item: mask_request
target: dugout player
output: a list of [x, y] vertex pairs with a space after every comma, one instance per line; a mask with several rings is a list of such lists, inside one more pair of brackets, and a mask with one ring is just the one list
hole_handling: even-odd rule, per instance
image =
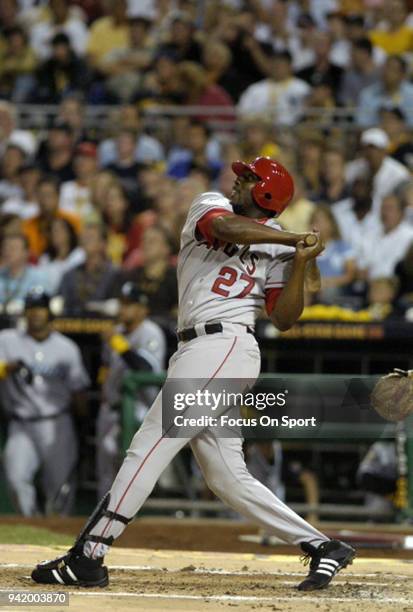
[[[179, 309], [178, 318], [178, 348], [169, 363], [167, 383], [157, 397], [138, 432], [134, 436], [124, 461], [110, 490], [97, 506], [71, 549], [63, 557], [36, 565], [31, 578], [38, 583], [71, 584], [85, 586], [106, 586], [109, 574], [103, 563], [104, 556], [149, 495], [162, 472], [180, 450], [189, 442], [209, 488], [234, 510], [284, 541], [301, 547], [310, 563], [310, 573], [299, 586], [300, 590], [314, 590], [326, 587], [338, 571], [351, 563], [355, 553], [353, 548], [337, 540], [331, 540], [295, 513], [247, 471], [242, 451], [242, 438], [232, 428], [192, 427], [189, 437], [173, 435], [172, 426], [163, 427], [162, 397], [178, 378], [181, 388], [192, 390], [195, 379], [203, 379], [205, 387], [225, 389], [227, 380], [231, 382], [231, 391], [243, 392], [248, 384], [256, 380], [260, 371], [260, 353], [253, 332], [255, 321], [264, 305], [273, 324], [280, 330], [288, 330], [301, 315], [304, 304], [304, 283], [307, 266], [325, 248], [318, 234], [296, 234], [281, 231], [273, 218], [285, 209], [293, 196], [293, 180], [285, 168], [269, 158], [259, 158], [250, 164], [235, 162], [232, 167], [237, 177], [229, 199], [216, 192], [201, 193], [192, 203], [182, 232], [178, 266]], [[185, 411], [189, 417], [201, 415], [199, 403], [190, 408], [186, 404]], [[219, 418], [227, 409], [220, 405], [214, 415]], [[167, 408], [173, 412], [176, 396]]]
[[[121, 389], [124, 376], [127, 370], [157, 373], [163, 371], [166, 353], [166, 343], [162, 329], [154, 322], [148, 319], [149, 312], [147, 295], [141, 291], [137, 285], [131, 282], [127, 282], [122, 285], [120, 292], [120, 308], [117, 326], [105, 332], [104, 338], [106, 342], [104, 347], [103, 362], [106, 367], [102, 391], [102, 401], [97, 422], [97, 460], [98, 494], [100, 498], [108, 491], [116, 474], [119, 451], [118, 439], [120, 431], [120, 415]], [[139, 394], [135, 403], [135, 418], [138, 423], [142, 422], [158, 391], [156, 387], [145, 387]]]
[[26, 330], [8, 329], [0, 332], [0, 400], [7, 422], [7, 436], [3, 457], [4, 468], [7, 481], [16, 508], [25, 516], [37, 515], [40, 511], [34, 480], [40, 470], [40, 485], [44, 498], [46, 512], [68, 513], [73, 497], [73, 479], [78, 453], [78, 445], [72, 417], [72, 402], [82, 399], [80, 393], [91, 383], [82, 361], [79, 349], [73, 341], [52, 329], [48, 295], [40, 288], [35, 288], [26, 296], [25, 307]]

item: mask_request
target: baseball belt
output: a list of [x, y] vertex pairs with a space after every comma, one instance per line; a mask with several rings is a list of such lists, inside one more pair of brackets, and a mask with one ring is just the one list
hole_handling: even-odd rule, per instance
[[[183, 341], [185, 342], [193, 339], [201, 335], [207, 335], [224, 332], [224, 328], [222, 323], [213, 323], [209, 324], [207, 323], [204, 327], [205, 333], [198, 333], [195, 327], [184, 329], [177, 332], [177, 336], [179, 341]], [[247, 333], [254, 334], [253, 330], [247, 326]]]

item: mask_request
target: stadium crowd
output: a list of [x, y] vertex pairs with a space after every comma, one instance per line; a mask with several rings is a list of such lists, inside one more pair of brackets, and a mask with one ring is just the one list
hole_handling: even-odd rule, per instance
[[[152, 313], [175, 315], [177, 304], [175, 266], [181, 228], [193, 196], [204, 190], [219, 190], [229, 195], [233, 178], [229, 163], [238, 158], [250, 160], [260, 155], [274, 156], [291, 168], [297, 185], [293, 202], [279, 220], [283, 227], [300, 232], [317, 227], [328, 245], [320, 260], [324, 288], [309, 303], [334, 304], [355, 310], [367, 308], [370, 317], [403, 316], [413, 304], [413, 143], [410, 132], [413, 122], [413, 84], [410, 79], [413, 42], [413, 2], [400, 0], [238, 0], [195, 2], [188, 0], [51, 0], [47, 2], [4, 0], [0, 6], [0, 231], [1, 248], [0, 303], [14, 313], [30, 287], [41, 285], [52, 295], [61, 296], [60, 313], [79, 316], [116, 297], [124, 280], [135, 280], [150, 296]], [[44, 105], [50, 121], [40, 128], [30, 130], [30, 105]], [[90, 126], [88, 108], [109, 109], [100, 128]], [[168, 127], [160, 120], [147, 121], [152, 110], [160, 108]], [[26, 126], [19, 127], [22, 103], [25, 109]]]

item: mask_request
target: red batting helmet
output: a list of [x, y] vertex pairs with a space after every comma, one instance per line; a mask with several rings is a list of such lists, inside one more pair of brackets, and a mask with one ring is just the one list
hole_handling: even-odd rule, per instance
[[292, 198], [294, 193], [294, 185], [293, 180], [286, 168], [279, 163], [267, 157], [259, 157], [249, 164], [241, 161], [237, 161], [232, 164], [232, 169], [236, 175], [241, 176], [247, 172], [251, 172], [261, 179], [251, 190], [254, 200], [259, 207], [277, 214], [281, 214], [288, 205]]

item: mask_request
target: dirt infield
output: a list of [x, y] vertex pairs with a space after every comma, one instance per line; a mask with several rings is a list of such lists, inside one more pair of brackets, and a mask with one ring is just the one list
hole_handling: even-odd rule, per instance
[[[352, 612], [358, 608], [360, 612], [392, 611], [413, 612], [413, 555], [411, 550], [395, 550], [385, 538], [397, 538], [412, 532], [412, 528], [397, 526], [382, 527], [382, 548], [360, 548], [354, 564], [341, 573], [326, 591], [302, 594], [294, 588], [307, 572], [299, 561], [297, 549], [285, 546], [264, 546], [254, 541], [245, 541], [246, 534], [257, 534], [257, 529], [245, 523], [226, 521], [150, 518], [140, 518], [129, 526], [105, 560], [111, 572], [109, 588], [88, 590], [71, 587], [46, 587], [34, 584], [30, 578], [31, 569], [39, 561], [56, 557], [67, 549], [60, 547], [0, 544], [0, 596], [5, 589], [39, 592], [63, 590], [70, 594], [70, 612], [105, 612], [137, 610], [160, 611], [211, 612], [234, 609], [244, 612], [254, 611], [329, 612], [333, 610]], [[71, 535], [78, 533], [85, 519], [80, 518], [22, 519], [14, 516], [0, 518], [2, 525], [32, 525]], [[373, 526], [351, 525], [352, 533], [363, 532], [363, 538], [371, 537], [378, 528]], [[341, 524], [330, 524], [327, 530], [331, 535], [349, 527]], [[24, 610], [40, 609], [24, 605]], [[16, 609], [0, 605], [0, 609]], [[58, 606], [61, 612], [69, 608]]]
[[[108, 588], [88, 590], [69, 587], [46, 587], [34, 584], [30, 579], [31, 568], [38, 561], [61, 554], [62, 547], [51, 548], [31, 546], [0, 545], [0, 592], [6, 589], [40, 592], [50, 590], [69, 593], [71, 612], [149, 610], [166, 610], [195, 612], [207, 610], [211, 612], [236, 609], [241, 612], [253, 610], [272, 611], [329, 612], [334, 609], [344, 612], [353, 612], [357, 607], [361, 612], [392, 611], [413, 611], [413, 563], [409, 560], [359, 558], [349, 569], [342, 572], [326, 591], [301, 595], [294, 587], [306, 572], [297, 558], [283, 555], [260, 555], [249, 553], [222, 553], [133, 549], [116, 548], [105, 559], [110, 569], [111, 582]], [[24, 606], [25, 611], [39, 608]], [[58, 607], [63, 611], [68, 608]]]
[[[242, 536], [259, 533], [257, 527], [242, 521], [207, 519], [182, 519], [159, 517], [140, 517], [131, 523], [114, 545], [114, 549], [119, 547], [195, 551], [237, 552], [244, 553], [269, 554], [273, 553], [297, 555], [297, 549], [290, 546], [267, 547], [260, 544], [240, 539]], [[72, 517], [24, 518], [14, 515], [0, 517], [0, 525], [15, 526], [28, 525], [45, 528], [55, 532], [75, 537], [84, 525], [85, 517]], [[395, 525], [379, 526], [375, 525], [334, 523], [329, 522], [315, 525], [322, 531], [331, 537], [346, 539], [348, 531], [370, 534], [379, 531], [392, 536], [413, 534], [413, 525]], [[372, 557], [383, 557], [387, 556], [410, 559], [413, 555], [411, 550], [394, 550], [388, 547], [381, 547], [376, 544], [373, 548], [363, 547], [358, 555]]]

